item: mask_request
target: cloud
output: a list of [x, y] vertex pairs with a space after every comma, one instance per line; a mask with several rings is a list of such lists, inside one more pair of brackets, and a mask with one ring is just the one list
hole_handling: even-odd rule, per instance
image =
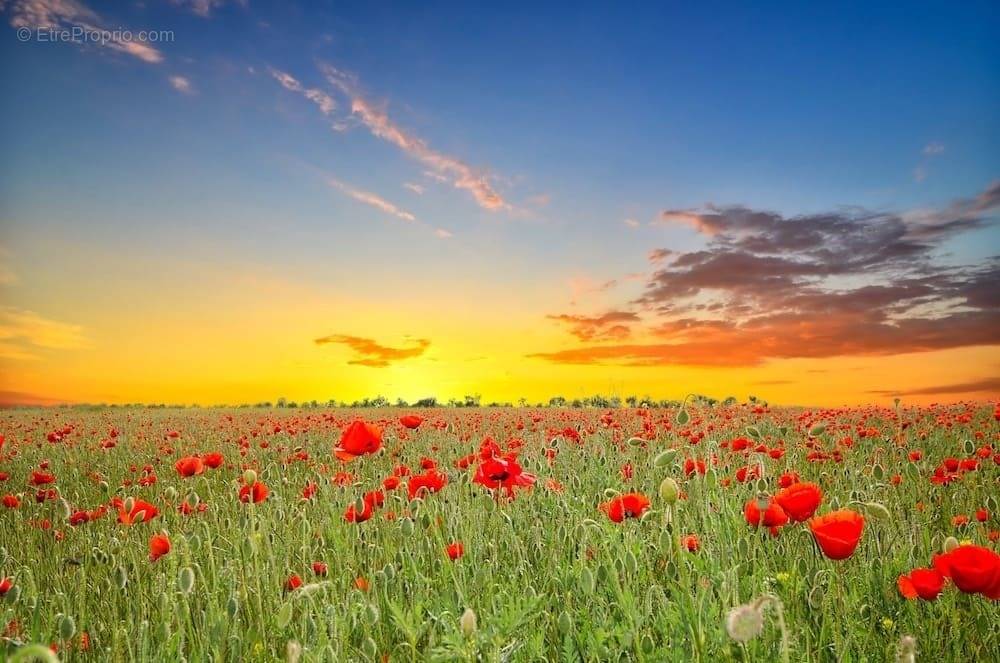
[[454, 234], [444, 229], [438, 228], [434, 230], [434, 234], [441, 239], [445, 239], [452, 238]]
[[373, 193], [354, 188], [345, 183], [333, 178], [328, 178], [327, 183], [332, 187], [341, 191], [350, 197], [358, 201], [409, 222], [415, 221], [416, 217], [411, 213], [401, 209], [377, 195]]
[[585, 342], [611, 340], [623, 340], [629, 337], [631, 332], [629, 324], [639, 322], [640, 318], [636, 313], [624, 311], [611, 311], [595, 316], [565, 314], [550, 315], [546, 318], [568, 325], [570, 334]]
[[168, 80], [170, 84], [174, 89], [183, 94], [193, 94], [194, 90], [190, 81], [190, 80], [185, 77], [177, 75], [169, 76]]
[[423, 186], [413, 183], [407, 182], [402, 185], [407, 189], [418, 195], [423, 195], [425, 190]]
[[[228, 4], [227, 0], [172, 0], [173, 4], [182, 7], [203, 18], [209, 18], [214, 10], [218, 9]], [[247, 0], [235, 0], [234, 4], [238, 5], [245, 8], [247, 5]]]
[[411, 348], [394, 348], [381, 345], [372, 339], [346, 335], [330, 335], [313, 340], [316, 345], [336, 344], [345, 345], [355, 352], [355, 358], [349, 361], [348, 364], [379, 368], [388, 367], [391, 363], [420, 356], [425, 352], [430, 345], [430, 341], [426, 339], [415, 339]]
[[305, 88], [296, 78], [285, 72], [277, 70], [273, 68], [268, 68], [269, 73], [287, 90], [298, 93], [315, 104], [324, 115], [330, 115], [336, 110], [337, 106], [336, 102], [332, 97], [321, 90], [314, 88]]
[[5, 306], [0, 308], [0, 358], [15, 360], [30, 360], [38, 358], [34, 349], [47, 349], [66, 350], [84, 347], [87, 343], [81, 326], [48, 319], [32, 311]]
[[384, 110], [380, 109], [360, 92], [357, 79], [327, 64], [322, 64], [321, 70], [330, 84], [349, 99], [352, 114], [375, 136], [394, 145], [422, 164], [438, 177], [450, 182], [454, 187], [467, 191], [482, 208], [492, 211], [511, 209], [509, 205], [493, 187], [487, 175], [474, 169], [456, 158], [431, 148], [427, 142], [397, 125]]
[[895, 390], [873, 390], [868, 393], [886, 396], [930, 396], [960, 394], [989, 394], [994, 397], [1000, 395], [1000, 377], [994, 377], [971, 382], [924, 387]]
[[855, 210], [791, 217], [741, 206], [708, 207], [703, 210], [668, 210], [663, 218], [687, 224], [708, 238], [705, 248], [688, 252], [654, 250], [649, 257], [659, 267], [649, 276], [643, 294], [631, 303], [637, 309], [657, 319], [643, 331], [650, 343], [573, 348], [530, 355], [559, 363], [611, 363], [642, 366], [681, 364], [723, 366], [752, 366], [772, 359], [844, 356], [880, 356], [1000, 343], [1000, 257], [965, 266], [941, 265], [935, 259], [944, 243], [959, 234], [994, 224], [1000, 204], [1000, 186], [995, 182], [976, 197], [958, 200], [940, 209], [906, 214], [875, 213]]
[[927, 178], [929, 171], [929, 166], [932, 159], [944, 153], [945, 149], [944, 144], [935, 141], [927, 144], [921, 151], [922, 159], [914, 169], [913, 173], [913, 177], [916, 182], [921, 182]]
[[623, 222], [627, 227], [635, 229], [639, 227], [641, 223], [637, 220], [632, 218], [626, 218]]
[[137, 58], [148, 63], [160, 63], [164, 59], [162, 53], [146, 42], [124, 39], [120, 29], [110, 30], [98, 14], [77, 0], [13, 0], [7, 4], [0, 2], [0, 9], [10, 12], [10, 24], [16, 28], [26, 27], [33, 30], [44, 29], [80, 29], [88, 33], [100, 33], [101, 39], [88, 39], [85, 43], [99, 45]]

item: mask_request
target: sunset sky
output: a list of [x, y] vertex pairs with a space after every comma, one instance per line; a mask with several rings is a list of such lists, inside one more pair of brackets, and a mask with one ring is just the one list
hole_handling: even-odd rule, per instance
[[[1000, 20], [994, 2], [939, 3], [900, 9], [794, 3], [764, 9], [734, 6], [512, 5], [505, 3], [324, 3], [205, 0], [0, 0], [0, 403], [115, 402], [235, 403], [277, 399], [450, 398], [478, 392], [488, 401], [610, 394], [679, 398], [690, 392], [814, 405], [1000, 398]], [[48, 29], [169, 32], [156, 40], [52, 40]]]

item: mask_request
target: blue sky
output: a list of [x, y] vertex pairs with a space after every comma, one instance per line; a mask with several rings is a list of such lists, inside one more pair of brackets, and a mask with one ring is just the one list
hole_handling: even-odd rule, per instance
[[[996, 5], [985, 3], [891, 5], [786, 3], [767, 6], [663, 4], [625, 9], [606, 3], [474, 7], [471, 3], [316, 3], [198, 0], [130, 2], [8, 0], [3, 6], [0, 190], [0, 239], [18, 283], [3, 294], [8, 304], [27, 310], [62, 310], [72, 298], [66, 283], [80, 277], [90, 259], [105, 263], [125, 254], [145, 264], [187, 259], [194, 269], [225, 265], [298, 279], [318, 287], [347, 287], [369, 299], [412, 286], [430, 290], [452, 287], [474, 298], [528, 290], [526, 306], [544, 316], [577, 304], [577, 291], [612, 280], [627, 284], [619, 294], [590, 303], [589, 313], [625, 306], [641, 289], [650, 249], [694, 251], [707, 239], [682, 225], [657, 222], [663, 210], [699, 209], [710, 203], [777, 212], [787, 217], [858, 208], [884, 213], [935, 209], [981, 194], [1000, 174], [1000, 53]], [[106, 46], [17, 40], [15, 28], [45, 24], [173, 31], [173, 42], [154, 45], [156, 57]], [[944, 239], [934, 250], [956, 264], [978, 263], [996, 253], [996, 224], [983, 224]], [[373, 120], [351, 106], [357, 98], [431, 153], [422, 156], [379, 134]], [[464, 168], [504, 201], [498, 210], [483, 205], [455, 168]], [[113, 291], [125, 278], [156, 277], [140, 269], [107, 277]], [[319, 90], [337, 107], [326, 113], [303, 92]], [[326, 66], [342, 72], [345, 89], [331, 82]], [[54, 261], [67, 265], [62, 272], [39, 268]]]

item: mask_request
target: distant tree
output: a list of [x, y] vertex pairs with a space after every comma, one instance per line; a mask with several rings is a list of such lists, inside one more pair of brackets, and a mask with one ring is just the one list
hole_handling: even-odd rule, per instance
[[429, 408], [438, 407], [438, 402], [436, 397], [429, 397], [423, 398], [415, 402], [413, 406], [420, 408]]
[[279, 397], [276, 402], [276, 407], [280, 408], [284, 408], [287, 407], [287, 399], [284, 397]]
[[567, 401], [565, 397], [561, 396], [556, 396], [549, 399], [548, 406], [551, 407], [565, 407]]

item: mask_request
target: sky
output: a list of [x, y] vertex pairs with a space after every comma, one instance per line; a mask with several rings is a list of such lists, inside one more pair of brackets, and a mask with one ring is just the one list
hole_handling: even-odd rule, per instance
[[1000, 19], [995, 3], [836, 3], [774, 3], [762, 8], [723, 3], [670, 3], [624, 8], [610, 3], [325, 3], [206, 0], [0, 0], [0, 403], [234, 403], [262, 401], [483, 396], [483, 401], [635, 394], [668, 400], [696, 392], [720, 398], [753, 394], [775, 403], [832, 406], [903, 400], [916, 403], [1000, 397]]

